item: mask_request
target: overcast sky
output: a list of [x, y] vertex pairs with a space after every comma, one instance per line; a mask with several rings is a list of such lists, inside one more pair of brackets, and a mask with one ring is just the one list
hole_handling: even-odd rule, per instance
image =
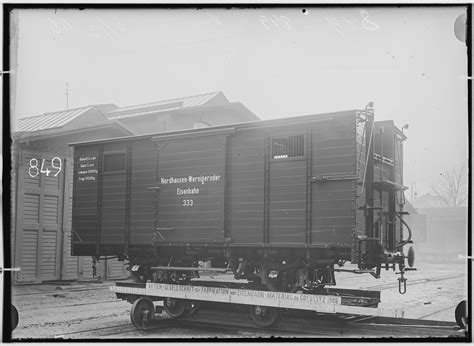
[[19, 10], [17, 84], [13, 118], [31, 116], [66, 108], [65, 84], [70, 84], [69, 108], [108, 103], [125, 106], [221, 90], [230, 101], [240, 101], [260, 117], [266, 119], [362, 108], [372, 100], [375, 104], [376, 120], [393, 119], [399, 127], [409, 123], [405, 145], [405, 186], [416, 182], [418, 194], [429, 192], [444, 169], [467, 163], [467, 65], [466, 46], [454, 36], [454, 21], [464, 11], [464, 7], [356, 8], [322, 8], [307, 8], [305, 12], [301, 8], [245, 10], [162, 10]]

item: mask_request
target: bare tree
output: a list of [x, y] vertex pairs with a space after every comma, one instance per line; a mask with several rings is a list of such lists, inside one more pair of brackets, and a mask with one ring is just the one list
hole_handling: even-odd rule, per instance
[[446, 170], [441, 174], [442, 176], [439, 183], [435, 186], [431, 187], [432, 191], [437, 198], [444, 204], [449, 207], [457, 207], [465, 205], [467, 200], [467, 193], [466, 170], [464, 165], [459, 167], [454, 167], [448, 170]]

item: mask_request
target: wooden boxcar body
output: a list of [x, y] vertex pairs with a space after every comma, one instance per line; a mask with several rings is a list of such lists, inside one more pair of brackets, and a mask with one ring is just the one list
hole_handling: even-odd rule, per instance
[[[391, 121], [373, 122], [373, 109], [367, 109], [256, 122], [209, 128], [74, 144], [73, 240], [72, 249], [74, 255], [113, 256], [130, 259], [131, 264], [149, 268], [142, 272], [145, 278], [151, 279], [150, 267], [164, 265], [194, 266], [198, 261], [213, 260], [213, 265], [230, 265], [238, 278], [260, 277], [266, 266], [274, 271], [280, 266], [302, 269], [300, 263], [305, 262], [305, 272], [293, 274], [308, 278], [307, 271], [319, 270], [318, 281], [332, 285], [334, 264], [342, 265], [346, 261], [358, 263], [361, 271], [395, 263], [403, 264], [403, 220], [402, 142], [406, 138]], [[321, 268], [330, 269], [321, 275]]]

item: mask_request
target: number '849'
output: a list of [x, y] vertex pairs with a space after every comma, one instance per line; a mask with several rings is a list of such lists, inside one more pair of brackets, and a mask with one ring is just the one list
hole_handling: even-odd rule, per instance
[[55, 177], [61, 172], [62, 168], [62, 162], [61, 158], [57, 157], [53, 157], [51, 161], [51, 168], [57, 171], [54, 172], [47, 167], [47, 164], [45, 168], [45, 159], [42, 159], [41, 163], [41, 167], [39, 164], [39, 160], [35, 158], [30, 159], [29, 163], [30, 165], [28, 171], [29, 175], [33, 178], [37, 176], [41, 173], [46, 174], [46, 176], [48, 176], [53, 173]]

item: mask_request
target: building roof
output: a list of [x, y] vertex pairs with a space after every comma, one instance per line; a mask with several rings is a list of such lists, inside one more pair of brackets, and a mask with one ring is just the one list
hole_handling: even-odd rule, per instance
[[[222, 105], [222, 104], [230, 103], [221, 91], [203, 94], [166, 100], [145, 104], [118, 108], [114, 105], [103, 105], [106, 106], [112, 106], [102, 112], [109, 118], [118, 118], [126, 116], [134, 116], [178, 109], [183, 108], [187, 108], [206, 105], [210, 103]], [[89, 106], [72, 109], [46, 113], [40, 115], [18, 119], [17, 124], [17, 132], [30, 132], [56, 128], [60, 128], [67, 124], [71, 121], [95, 108], [100, 108], [101, 104], [96, 106]]]
[[229, 103], [229, 102], [222, 92], [214, 92], [191, 96], [172, 99], [164, 100], [156, 102], [132, 106], [118, 108], [106, 114], [108, 118], [116, 118], [136, 116], [160, 112], [208, 105], [212, 102], [212, 105], [221, 105]]
[[84, 107], [68, 110], [55, 112], [45, 113], [41, 115], [30, 117], [18, 119], [17, 126], [17, 131], [22, 132], [29, 132], [61, 127], [65, 125], [72, 120], [87, 112], [93, 108], [93, 106]]
[[230, 103], [222, 92], [212, 92], [203, 94], [159, 101], [151, 103], [125, 107], [118, 107], [113, 104], [107, 104], [93, 105], [67, 110], [45, 113], [40, 115], [18, 119], [16, 133], [16, 138], [25, 138], [35, 136], [39, 136], [97, 125], [103, 125], [103, 123], [111, 122], [125, 129], [128, 135], [134, 133], [130, 127], [126, 124], [121, 122], [122, 119], [131, 118], [144, 115], [179, 110], [185, 111], [199, 109], [225, 107], [232, 105], [242, 108], [248, 113], [252, 115], [251, 120], [258, 120], [260, 119], [239, 102]]
[[118, 107], [113, 104], [101, 104], [99, 105], [91, 105], [83, 107], [53, 112], [50, 112], [35, 116], [22, 118], [18, 119], [16, 132], [31, 132], [62, 128], [81, 116], [89, 112], [96, 114], [95, 118], [102, 121], [107, 119], [104, 114]]

